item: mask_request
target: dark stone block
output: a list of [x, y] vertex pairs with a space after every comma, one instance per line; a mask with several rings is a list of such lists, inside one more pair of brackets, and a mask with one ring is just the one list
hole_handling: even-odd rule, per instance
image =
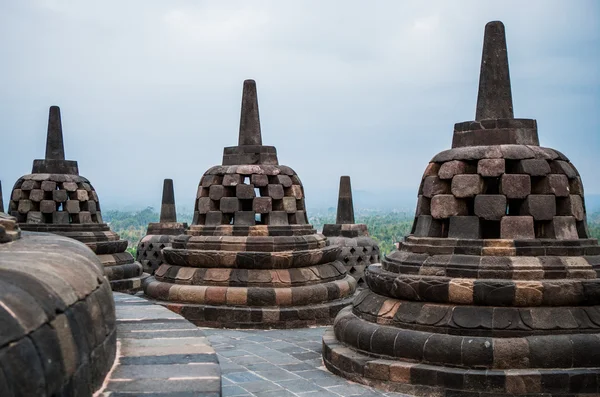
[[455, 216], [450, 218], [450, 222], [448, 232], [448, 238], [473, 239], [481, 239], [481, 232], [479, 218], [476, 216]]
[[499, 220], [506, 215], [507, 203], [505, 195], [479, 195], [475, 197], [474, 206], [474, 211], [475, 215], [486, 220]]
[[433, 334], [428, 340], [424, 348], [424, 360], [437, 365], [441, 364], [460, 365], [461, 363], [461, 350], [462, 338], [458, 336], [439, 334]]
[[478, 305], [511, 306], [513, 304], [515, 292], [515, 287], [513, 283], [507, 282], [497, 282], [490, 280], [481, 281], [477, 280], [474, 283], [473, 302]]
[[549, 165], [547, 160], [543, 159], [526, 159], [518, 161], [516, 172], [522, 174], [526, 174], [532, 176], [544, 176], [550, 173], [551, 171], [550, 165]]
[[554, 195], [529, 195], [524, 201], [521, 206], [520, 213], [522, 215], [531, 215], [537, 221], [551, 221], [556, 214], [556, 203]]
[[421, 361], [423, 358], [423, 352], [425, 343], [432, 334], [429, 333], [399, 329], [398, 336], [395, 341], [393, 351], [394, 356], [404, 358]]
[[[236, 211], [234, 215], [234, 225], [239, 226], [251, 226], [255, 225], [256, 221], [255, 220], [255, 212], [253, 211]], [[241, 186], [243, 185], [239, 185], [237, 186]]]

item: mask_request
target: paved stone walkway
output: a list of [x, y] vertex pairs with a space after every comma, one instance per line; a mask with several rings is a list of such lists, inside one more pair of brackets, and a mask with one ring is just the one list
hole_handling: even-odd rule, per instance
[[222, 396], [237, 396], [276, 397], [299, 396], [304, 397], [375, 396], [406, 397], [402, 394], [381, 392], [363, 385], [357, 384], [336, 376], [325, 370], [321, 357], [321, 339], [326, 327], [317, 327], [308, 329], [286, 330], [228, 330], [201, 328], [218, 355], [222, 373]]

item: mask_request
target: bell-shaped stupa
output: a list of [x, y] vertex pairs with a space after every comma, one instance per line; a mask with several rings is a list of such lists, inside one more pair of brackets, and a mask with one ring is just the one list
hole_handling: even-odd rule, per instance
[[355, 224], [354, 210], [350, 177], [348, 176], [340, 176], [340, 182], [336, 220], [335, 224], [325, 224], [323, 227], [323, 233], [332, 245], [338, 245], [341, 249], [338, 259], [345, 265], [348, 273], [356, 279], [359, 287], [365, 287], [364, 274], [365, 268], [370, 264], [379, 263], [379, 247], [376, 241], [369, 237], [367, 224]]
[[184, 233], [188, 226], [187, 223], [177, 222], [173, 183], [173, 179], [164, 179], [163, 186], [162, 201], [159, 222], [148, 224], [147, 233], [140, 241], [137, 248], [136, 258], [142, 265], [146, 273], [153, 274], [163, 261], [162, 249], [170, 246], [175, 237]]
[[501, 22], [489, 22], [485, 29], [476, 120], [455, 124], [452, 148], [435, 156], [426, 168], [419, 191], [417, 211], [412, 233], [399, 245], [399, 249], [365, 271], [368, 288], [355, 297], [352, 306], [340, 312], [333, 327], [324, 337], [323, 357], [326, 365], [331, 371], [356, 381], [420, 396], [598, 396], [600, 372], [600, 246], [588, 236], [581, 179], [576, 169], [561, 152], [539, 146], [535, 119], [513, 119], [513, 113], [504, 27]]
[[108, 225], [103, 222], [97, 193], [87, 179], [79, 175], [77, 161], [65, 160], [60, 110], [58, 106], [50, 107], [45, 159], [34, 160], [32, 173], [19, 178], [14, 185], [9, 206], [9, 213], [17, 219], [22, 230], [36, 232], [49, 232], [72, 238], [84, 243], [94, 251], [104, 266], [105, 274], [109, 281], [113, 290], [125, 292], [134, 292], [141, 289], [141, 280], [149, 275], [143, 273], [141, 264], [135, 261], [132, 255], [126, 251], [128, 241], [120, 239], [119, 235], [111, 231]]
[[146, 295], [182, 315], [196, 324], [216, 327], [279, 328], [299, 327], [331, 323], [340, 309], [349, 304], [356, 287], [356, 281], [348, 275], [342, 263], [336, 260], [340, 248], [333, 246], [307, 222], [303, 187], [296, 173], [290, 167], [279, 165], [275, 148], [262, 143], [255, 81], [247, 80], [244, 84], [238, 146], [224, 148], [223, 165], [210, 168], [201, 179], [197, 194], [193, 223], [185, 234], [176, 238], [171, 247], [163, 250], [164, 262], [144, 285]]

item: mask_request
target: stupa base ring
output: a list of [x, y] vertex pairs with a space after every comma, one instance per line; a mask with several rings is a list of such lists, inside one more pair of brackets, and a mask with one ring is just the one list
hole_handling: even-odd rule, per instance
[[112, 290], [117, 292], [121, 292], [130, 294], [134, 294], [142, 290], [143, 283], [150, 275], [147, 273], [143, 273], [142, 275], [125, 279], [110, 280], [110, 285]]
[[331, 325], [339, 312], [352, 303], [353, 296], [322, 303], [303, 306], [277, 307], [259, 307], [177, 303], [149, 299], [146, 295], [145, 298], [157, 304], [164, 306], [170, 310], [181, 315], [194, 324], [200, 326], [215, 328], [262, 329], [281, 329], [304, 328], [315, 326]]
[[[333, 328], [329, 328], [323, 336], [323, 359], [326, 367], [333, 373], [353, 381], [381, 389], [418, 396], [456, 397], [461, 396], [475, 397], [524, 396], [598, 396], [600, 389], [600, 368], [498, 369], [473, 369], [424, 364], [401, 359], [387, 359], [368, 354], [344, 344], [336, 338]], [[340, 312], [340, 318], [348, 314], [353, 310], [349, 306]]]

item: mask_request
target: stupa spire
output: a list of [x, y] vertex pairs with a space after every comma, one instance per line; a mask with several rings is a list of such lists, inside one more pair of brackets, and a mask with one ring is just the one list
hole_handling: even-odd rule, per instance
[[160, 223], [164, 223], [177, 222], [176, 215], [176, 210], [174, 197], [173, 180], [171, 179], [164, 179], [163, 186], [162, 200], [160, 216]]
[[49, 113], [46, 148], [45, 160], [65, 160], [62, 128], [60, 112], [60, 108], [57, 106], [51, 106], [49, 112]]
[[239, 133], [239, 146], [250, 145], [262, 145], [261, 129], [260, 124], [257, 95], [256, 82], [253, 80], [245, 80], [243, 84], [243, 89]]
[[499, 21], [493, 21], [486, 24], [484, 37], [477, 104], [476, 113], [476, 120], [493, 119], [501, 119], [514, 118], [510, 79], [505, 32], [504, 24]]
[[0, 180], [0, 213], [4, 212], [3, 196], [2, 193], [2, 185]]
[[350, 176], [341, 176], [340, 181], [338, 201], [336, 221], [336, 224], [355, 224], [353, 203]]

